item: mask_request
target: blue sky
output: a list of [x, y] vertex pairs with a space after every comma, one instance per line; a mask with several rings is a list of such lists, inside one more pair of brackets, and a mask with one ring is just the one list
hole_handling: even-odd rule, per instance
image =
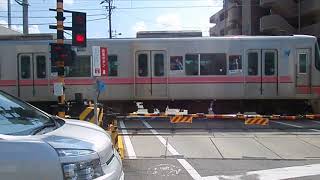
[[[209, 17], [222, 8], [222, 0], [114, 0], [114, 5], [116, 8], [113, 13], [112, 19], [113, 23], [113, 30], [123, 35], [116, 36], [120, 38], [131, 37], [135, 37], [136, 31], [143, 30], [202, 30], [204, 35], [207, 36], [209, 29], [213, 25], [209, 23]], [[65, 4], [65, 9], [81, 11], [87, 12], [87, 32], [89, 38], [95, 38], [108, 37], [108, 23], [107, 19], [101, 19], [106, 17], [106, 12], [101, 4], [100, 4], [101, 0], [64, 0]], [[30, 32], [36, 33], [39, 32], [43, 33], [54, 32], [54, 30], [50, 30], [45, 23], [55, 23], [54, 15], [55, 17], [55, 12], [49, 12], [48, 8], [55, 8], [55, 0], [29, 0], [29, 16]], [[11, 0], [12, 8], [12, 24], [15, 24], [13, 28], [20, 31], [22, 30], [21, 23], [22, 25], [22, 7], [20, 6], [12, 0]], [[0, 25], [7, 23], [7, 0], [0, 0]], [[71, 19], [67, 17], [66, 22], [71, 21]], [[156, 7], [168, 7], [166, 8], [154, 8]], [[71, 15], [66, 13], [66, 16]]]

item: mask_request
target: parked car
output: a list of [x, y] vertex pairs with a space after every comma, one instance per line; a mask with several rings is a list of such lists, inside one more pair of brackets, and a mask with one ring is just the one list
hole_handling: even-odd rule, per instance
[[33, 180], [37, 179], [56, 180], [88, 180], [97, 179], [102, 180], [106, 179], [111, 180], [115, 180], [124, 179], [121, 159], [118, 153], [115, 149], [112, 144], [110, 135], [101, 128], [91, 123], [75, 120], [67, 120], [52, 116], [0, 90], [0, 179], [13, 180]]

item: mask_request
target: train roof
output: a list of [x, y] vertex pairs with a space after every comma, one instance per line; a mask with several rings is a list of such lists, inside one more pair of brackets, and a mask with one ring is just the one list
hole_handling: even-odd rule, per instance
[[[117, 38], [113, 39], [105, 38], [95, 38], [87, 39], [88, 43], [97, 42], [147, 42], [151, 42], [158, 41], [156, 42], [177, 41], [198, 41], [219, 40], [266, 40], [270, 41], [275, 40], [282, 40], [286, 39], [287, 40], [308, 39], [312, 39], [316, 40], [316, 36], [304, 35], [280, 36], [244, 36], [240, 35], [242, 36], [229, 36], [201, 37], [188, 37], [166, 38]], [[45, 39], [41, 39], [37, 38], [35, 39], [29, 38], [25, 40], [21, 39], [14, 38], [12, 39], [1, 39], [1, 36], [0, 38], [0, 44], [15, 44], [13, 43], [22, 44], [31, 44], [35, 43], [40, 44], [45, 43], [56, 42], [53, 40], [51, 40], [47, 38]], [[71, 43], [71, 39], [67, 39], [66, 41], [67, 43]]]

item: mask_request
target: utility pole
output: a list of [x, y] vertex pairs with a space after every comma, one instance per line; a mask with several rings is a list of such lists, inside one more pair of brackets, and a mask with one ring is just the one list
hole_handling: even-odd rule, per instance
[[[65, 17], [64, 19], [63, 12], [64, 12], [63, 5], [63, 0], [57, 0], [56, 10], [57, 14], [56, 18], [57, 22], [57, 44], [63, 45], [64, 43], [64, 24], [63, 24]], [[58, 116], [64, 118], [65, 116], [65, 94], [63, 89], [63, 94], [59, 96], [58, 97]], [[64, 61], [62, 61], [60, 60], [58, 64], [57, 62], [58, 72], [58, 81], [64, 90], [65, 81], [64, 83]]]
[[28, 0], [23, 0], [22, 4], [23, 8], [23, 34], [27, 34], [29, 33], [28, 30], [28, 9], [29, 3], [28, 5]]
[[300, 35], [301, 32], [301, 0], [299, 0], [298, 3], [298, 31]]
[[11, 29], [11, 0], [7, 0], [7, 4], [8, 18], [8, 28]]
[[107, 4], [106, 8], [108, 13], [109, 29], [109, 38], [112, 39], [112, 10], [116, 8], [113, 6], [112, 7], [113, 0], [104, 0], [99, 4], [102, 4], [107, 3]]

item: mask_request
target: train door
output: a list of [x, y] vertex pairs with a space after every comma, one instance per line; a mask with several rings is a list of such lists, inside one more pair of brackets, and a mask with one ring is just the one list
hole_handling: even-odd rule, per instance
[[37, 100], [41, 100], [41, 98], [45, 97], [48, 95], [49, 91], [49, 85], [47, 69], [47, 59], [45, 54], [37, 54], [28, 53], [24, 54], [19, 54], [18, 57], [18, 96], [24, 100], [35, 100], [35, 96]]
[[297, 49], [297, 57], [296, 76], [296, 83], [297, 93], [300, 94], [309, 94], [311, 93], [311, 89], [310, 68], [310, 50], [308, 49]]
[[167, 73], [166, 66], [167, 68], [166, 51], [139, 51], [136, 53], [135, 70], [135, 96], [138, 98], [162, 98], [167, 97]]
[[245, 90], [246, 96], [250, 98], [259, 97], [273, 97], [278, 95], [278, 65], [277, 50], [264, 50], [258, 49], [256, 50], [251, 50], [247, 51], [246, 58], [246, 65], [247, 69], [245, 81]]
[[267, 97], [274, 97], [278, 95], [278, 58], [277, 51], [275, 50], [262, 50], [262, 72], [261, 91], [262, 96]]

